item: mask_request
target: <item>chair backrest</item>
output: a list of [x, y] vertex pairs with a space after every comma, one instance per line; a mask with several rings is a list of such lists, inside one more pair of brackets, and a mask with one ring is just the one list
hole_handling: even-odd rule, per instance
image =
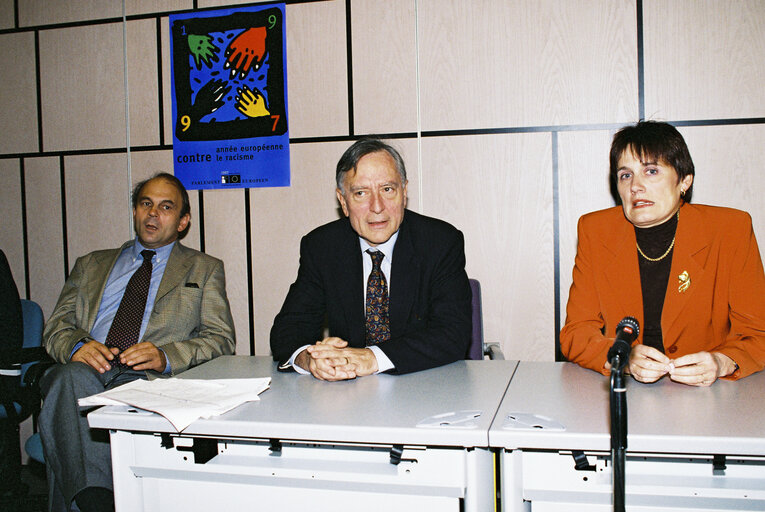
[[472, 327], [471, 342], [468, 350], [467, 359], [474, 360], [482, 360], [484, 353], [483, 325], [482, 312], [481, 290], [479, 281], [474, 279], [469, 279], [472, 295]]
[[[23, 348], [31, 348], [40, 347], [42, 343], [42, 337], [44, 322], [43, 314], [40, 306], [34, 301], [22, 299], [21, 302], [23, 322]], [[37, 362], [29, 362], [22, 365], [21, 375], [23, 376], [27, 369]]]

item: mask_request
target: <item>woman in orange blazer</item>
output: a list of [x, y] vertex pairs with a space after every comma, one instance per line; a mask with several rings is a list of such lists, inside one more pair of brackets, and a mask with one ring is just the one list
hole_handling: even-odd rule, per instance
[[765, 367], [765, 275], [749, 214], [735, 209], [689, 204], [695, 170], [686, 145], [678, 131], [669, 124], [648, 121], [623, 128], [614, 137], [610, 154], [611, 171], [623, 206], [587, 214], [579, 220], [577, 253], [567, 308], [567, 319], [560, 336], [561, 350], [569, 360], [605, 374], [609, 372], [607, 353], [613, 342], [617, 323], [626, 316], [635, 316], [642, 328], [630, 355], [629, 372], [640, 382], [653, 382], [667, 375], [676, 382], [706, 387], [721, 377], [738, 380]]

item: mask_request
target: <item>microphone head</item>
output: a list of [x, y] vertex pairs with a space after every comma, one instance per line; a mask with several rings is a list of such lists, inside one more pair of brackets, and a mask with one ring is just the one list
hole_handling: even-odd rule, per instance
[[616, 328], [616, 333], [623, 332], [629, 336], [631, 340], [636, 339], [639, 334], [639, 323], [634, 317], [628, 316], [622, 319], [618, 324]]

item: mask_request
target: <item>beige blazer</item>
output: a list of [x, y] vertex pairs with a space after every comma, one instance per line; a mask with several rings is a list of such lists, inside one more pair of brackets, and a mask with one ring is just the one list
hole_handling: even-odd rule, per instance
[[[225, 289], [224, 262], [176, 242], [171, 252], [142, 341], [149, 341], [162, 348], [167, 355], [173, 375], [218, 356], [233, 353], [235, 346], [234, 326]], [[121, 251], [135, 242], [131, 241], [116, 249], [96, 251], [78, 258], [64, 286], [55, 308], [45, 326], [43, 338], [46, 350], [58, 362], [66, 364], [75, 345], [84, 338], [90, 338], [90, 331], [94, 325], [107, 279]]]
[[[702, 351], [718, 351], [728, 356], [740, 366], [729, 378], [738, 379], [765, 367], [765, 275], [749, 214], [738, 210], [685, 203], [680, 210], [671, 268], [661, 319], [665, 350], [670, 359]], [[584, 215], [578, 224], [578, 248], [568, 302], [566, 323], [560, 334], [561, 351], [569, 360], [605, 374], [604, 364], [615, 334], [616, 325], [624, 316], [634, 316], [643, 326], [643, 305], [634, 226], [625, 219], [621, 206]], [[642, 334], [635, 342], [642, 343]]]

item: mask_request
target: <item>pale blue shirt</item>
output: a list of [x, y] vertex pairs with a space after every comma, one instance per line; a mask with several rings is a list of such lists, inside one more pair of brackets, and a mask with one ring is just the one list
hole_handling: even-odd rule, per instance
[[[384, 255], [381, 265], [381, 269], [386, 279], [388, 290], [388, 295], [390, 298], [391, 282], [391, 273], [394, 248], [399, 233], [397, 230], [388, 241], [375, 247], [371, 247], [367, 241], [359, 236], [360, 248], [362, 253], [363, 271], [363, 282], [360, 284], [363, 286], [364, 308], [366, 307], [366, 287], [369, 276], [372, 270], [372, 264], [371, 255], [365, 251], [370, 249], [382, 252]], [[384, 372], [396, 368], [386, 354], [377, 345], [367, 346], [373, 353], [377, 361], [378, 373]], [[294, 364], [296, 356], [310, 345], [305, 345], [296, 350], [292, 355], [289, 362], [298, 373], [303, 374], [308, 374], [308, 371]]]
[[[104, 343], [121, 301], [130, 278], [143, 263], [142, 251], [147, 249], [136, 238], [135, 243], [121, 252], [107, 280], [95, 322], [90, 334], [94, 340]], [[138, 339], [141, 340], [147, 327], [154, 305], [159, 286], [161, 281], [171, 252], [175, 242], [166, 245], [153, 250], [157, 253], [152, 257], [152, 271], [148, 295]], [[85, 343], [81, 342], [75, 346], [70, 357]], [[164, 373], [168, 373], [170, 369], [170, 364], [166, 357], [167, 362]]]

